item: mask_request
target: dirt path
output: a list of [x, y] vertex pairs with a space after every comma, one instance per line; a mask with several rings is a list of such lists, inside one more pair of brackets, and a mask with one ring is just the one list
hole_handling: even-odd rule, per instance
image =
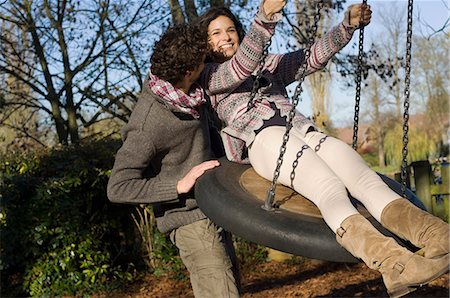
[[[388, 297], [379, 273], [369, 269], [364, 264], [348, 264], [325, 262], [313, 260], [305, 260], [299, 263], [294, 264], [287, 262], [280, 263], [274, 261], [258, 265], [250, 270], [243, 269], [241, 274], [242, 278], [242, 298], [272, 298], [309, 297]], [[173, 297], [194, 298], [188, 281], [177, 281], [164, 277], [159, 277], [149, 274], [144, 279], [116, 292], [105, 295], [99, 295], [95, 298], [113, 298], [169, 298]], [[446, 274], [428, 285], [404, 297], [449, 297], [449, 274]]]

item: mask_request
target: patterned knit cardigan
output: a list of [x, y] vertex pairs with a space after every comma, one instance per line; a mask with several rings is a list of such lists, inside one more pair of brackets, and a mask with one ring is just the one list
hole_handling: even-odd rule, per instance
[[[252, 73], [256, 73], [258, 66], [258, 62], [262, 54], [264, 46], [274, 33], [275, 26], [281, 17], [279, 14], [274, 21], [268, 21], [261, 12], [259, 12], [233, 58], [223, 63], [208, 63], [205, 68], [200, 81], [219, 117], [226, 124], [221, 133], [227, 158], [231, 161], [242, 163], [249, 163], [248, 158], [244, 156], [245, 148], [251, 145], [255, 137], [255, 131], [262, 126], [264, 121], [274, 116], [275, 112], [271, 106], [270, 101], [280, 110], [281, 116], [286, 116], [293, 106], [288, 99], [285, 87], [295, 81], [297, 72], [304, 58], [304, 51], [300, 50], [284, 54], [269, 54], [263, 67], [263, 78], [268, 81], [268, 85], [260, 89], [255, 98], [256, 105], [247, 112], [247, 105], [253, 85]], [[313, 44], [308, 62], [306, 74], [310, 74], [325, 67], [328, 61], [351, 40], [354, 29], [347, 28], [341, 23]], [[315, 127], [314, 123], [297, 111], [292, 124], [305, 134], [309, 127]]]

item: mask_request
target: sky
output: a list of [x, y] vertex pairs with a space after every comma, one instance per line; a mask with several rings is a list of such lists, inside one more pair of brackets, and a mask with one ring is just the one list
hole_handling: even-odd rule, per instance
[[[450, 12], [450, 1], [446, 0], [414, 0], [413, 11], [413, 34], [417, 34], [427, 36], [432, 32], [438, 30], [447, 22], [449, 22]], [[331, 107], [331, 119], [336, 127], [340, 127], [352, 124], [354, 112], [355, 88], [348, 88], [345, 90], [338, 82], [334, 81], [332, 87], [332, 95], [330, 99]], [[386, 1], [377, 0], [373, 1], [367, 1], [371, 6], [373, 14], [371, 24], [365, 28], [364, 44], [366, 49], [373, 39], [383, 33], [383, 27], [380, 19], [376, 14], [391, 8], [396, 7], [396, 9], [404, 7], [405, 21], [407, 20], [407, 9], [408, 0]], [[312, 104], [306, 91], [297, 107], [297, 109], [307, 116], [311, 116], [312, 112], [311, 105]], [[345, 50], [349, 51], [357, 54], [357, 45], [353, 51], [349, 43]], [[364, 90], [362, 87], [361, 96], [361, 112], [364, 104]], [[351, 43], [358, 43], [358, 31], [353, 36]], [[348, 0], [345, 6], [357, 3], [361, 3], [361, 1], [356, 1]], [[337, 18], [336, 22], [342, 20], [343, 13]], [[292, 91], [295, 87], [295, 83], [289, 87]]]

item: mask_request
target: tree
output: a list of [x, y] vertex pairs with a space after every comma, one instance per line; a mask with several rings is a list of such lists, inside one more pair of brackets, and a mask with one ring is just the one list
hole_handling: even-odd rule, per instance
[[[405, 46], [406, 40], [405, 30], [406, 26], [406, 11], [396, 4], [395, 10], [390, 3], [388, 8], [379, 13], [384, 29], [382, 36], [377, 36], [374, 42], [364, 55], [362, 73], [365, 83], [363, 95], [369, 99], [370, 107], [365, 114], [369, 115], [370, 127], [369, 131], [371, 139], [377, 143], [380, 166], [383, 166], [383, 155], [387, 158], [386, 162], [397, 166], [401, 163], [402, 141], [402, 106], [404, 99]], [[411, 84], [409, 88], [410, 92], [410, 114], [434, 110], [427, 118], [419, 115], [411, 115], [409, 135], [409, 161], [431, 157], [436, 150], [436, 142], [444, 143], [442, 136], [448, 129], [448, 90], [443, 86], [448, 86], [448, 67], [442, 67], [448, 43], [442, 39], [438, 41], [445, 31], [434, 31], [433, 36], [434, 42], [427, 38], [419, 38], [420, 31], [413, 31], [413, 44]], [[343, 59], [346, 63], [339, 64], [341, 74], [348, 77], [350, 87], [356, 63], [356, 56], [351, 55]], [[422, 98], [422, 105], [417, 99]]]
[[[130, 113], [132, 103], [136, 101], [136, 95], [142, 85], [143, 76], [141, 72], [147, 64], [150, 37], [160, 33], [151, 25], [163, 22], [168, 16], [164, 12], [164, 7], [149, 0], [132, 3], [123, 0], [113, 1], [77, 1], [57, 0], [23, 1], [9, 0], [0, 7], [0, 17], [1, 27], [10, 29], [1, 31], [0, 39], [2, 49], [0, 60], [0, 71], [31, 90], [26, 102], [27, 107], [39, 114], [40, 121], [55, 128], [58, 143], [67, 144], [80, 142], [80, 126], [87, 127], [109, 117], [125, 120]], [[25, 105], [22, 101], [16, 101], [7, 97], [3, 107], [13, 108]], [[29, 40], [29, 48], [20, 47], [20, 40]], [[160, 15], [151, 19], [149, 15]], [[28, 57], [26, 61], [21, 57]]]
[[[416, 114], [410, 115], [408, 139], [408, 162], [437, 157], [443, 154], [446, 149], [444, 145], [448, 142], [447, 134], [449, 125], [449, 98], [448, 89], [449, 81], [448, 76], [449, 68], [447, 64], [442, 62], [448, 60], [447, 54], [448, 43], [446, 33], [438, 31], [428, 38], [420, 37], [418, 33], [413, 35], [411, 85], [409, 86], [410, 92], [410, 98], [411, 112]], [[400, 82], [400, 75], [403, 71], [404, 63], [401, 59], [395, 59], [403, 55], [403, 51], [396, 52], [391, 50], [397, 48], [395, 44], [401, 42], [400, 24], [397, 18], [384, 15], [385, 24], [389, 32], [387, 41], [380, 38], [382, 42], [375, 51], [379, 53], [378, 57], [386, 54], [386, 59], [382, 59], [372, 65], [380, 65], [387, 62], [392, 70], [392, 78], [384, 81], [389, 88], [384, 94], [387, 99], [392, 93], [395, 100], [395, 117], [398, 123], [392, 123], [386, 133], [383, 147], [388, 160], [391, 164], [399, 166], [401, 162], [402, 142], [402, 129], [401, 100], [405, 100], [403, 94], [404, 88]], [[388, 79], [390, 76], [383, 73]], [[371, 126], [377, 125], [374, 121]], [[384, 50], [382, 55], [381, 46]]]
[[[410, 103], [412, 108], [410, 112], [417, 114], [411, 115], [410, 122], [408, 153], [408, 162], [436, 157], [448, 154], [449, 100], [448, 88], [449, 82], [448, 76], [449, 66], [442, 61], [448, 61], [448, 37], [444, 25], [441, 30], [436, 31], [431, 35], [425, 38], [420, 36], [421, 30], [414, 31], [413, 40], [411, 68]], [[383, 43], [389, 46], [385, 50], [392, 58], [402, 56], [403, 50], [391, 52], [390, 48], [399, 49], [395, 44], [405, 43], [401, 27], [406, 27], [400, 23], [397, 16], [384, 14], [384, 23], [389, 33], [390, 38]], [[389, 148], [386, 148], [386, 153], [395, 164], [399, 164], [402, 143], [400, 137], [400, 123], [387, 137], [390, 143]], [[400, 73], [405, 66], [403, 61], [394, 59], [393, 68], [394, 76], [392, 82], [399, 82], [391, 89], [394, 93], [397, 116], [400, 109], [400, 103], [403, 98], [404, 87], [400, 83]], [[399, 151], [394, 153], [394, 148]]]
[[435, 152], [436, 157], [448, 155], [449, 146], [448, 135], [450, 108], [449, 97], [449, 76], [450, 68], [448, 64], [448, 51], [449, 43], [447, 34], [437, 34], [430, 38], [417, 37], [415, 40], [416, 45], [415, 58], [415, 82], [414, 86], [417, 95], [422, 97], [425, 117], [423, 125], [423, 133], [426, 134], [428, 140], [436, 144], [438, 152]]
[[369, 138], [376, 143], [376, 147], [378, 159], [378, 165], [383, 168], [386, 167], [385, 152], [385, 138], [390, 129], [398, 123], [397, 119], [394, 113], [387, 111], [383, 111], [383, 107], [387, 106], [383, 94], [384, 93], [383, 82], [379, 77], [373, 75], [368, 78], [369, 82], [367, 88], [367, 92], [369, 99], [369, 105], [367, 114], [370, 120], [369, 121], [370, 125], [368, 131]]
[[[328, 64], [324, 70], [317, 72], [306, 77], [305, 82], [311, 98], [313, 118], [320, 129], [325, 129], [330, 126], [329, 119], [328, 105], [331, 76], [330, 69], [331, 64]], [[327, 14], [322, 14], [319, 20], [317, 17], [317, 5], [316, 1], [308, 1], [305, 3], [300, 3], [298, 2], [294, 5], [299, 13], [296, 15], [299, 26], [300, 26], [305, 34], [296, 34], [295, 36], [300, 47], [305, 48], [308, 44], [311, 34], [313, 34], [312, 29], [316, 18], [318, 20], [317, 27], [316, 38], [320, 38], [329, 26], [330, 20]]]
[[384, 45], [384, 51], [386, 52], [386, 56], [390, 57], [392, 73], [391, 82], [391, 93], [394, 99], [396, 115], [399, 119], [401, 118], [402, 104], [402, 93], [403, 89], [400, 76], [401, 71], [404, 67], [404, 57], [405, 50], [403, 46], [405, 44], [406, 36], [405, 27], [406, 21], [406, 10], [401, 8], [398, 3], [394, 3], [388, 8], [386, 7], [379, 15], [382, 24], [384, 28], [385, 36], [382, 42]]
[[[13, 144], [17, 147], [26, 148], [30, 148], [30, 144], [29, 140], [32, 139], [40, 145], [38, 127], [38, 115], [29, 107], [31, 91], [29, 87], [14, 77], [4, 74], [2, 78], [0, 87], [2, 91], [0, 109], [2, 113], [0, 117], [1, 123], [4, 124], [0, 128], [0, 134], [1, 142], [7, 144]], [[32, 63], [27, 55], [25, 50], [31, 45], [26, 35], [13, 34], [13, 30], [18, 30], [13, 26], [7, 27], [3, 23], [2, 32], [9, 37], [9, 39], [14, 41], [16, 48], [21, 50], [20, 59], [11, 59], [11, 63], [13, 63], [15, 68], [25, 73], [28, 73], [32, 70], [28, 69], [25, 62]], [[5, 106], [5, 102], [17, 102], [17, 106]], [[2, 150], [7, 150], [7, 146], [2, 146]], [[9, 45], [3, 45], [4, 49]]]
[[[169, 5], [172, 17], [173, 24], [180, 24], [188, 22], [194, 22], [198, 17], [198, 9], [194, 0], [184, 0], [183, 7], [178, 0], [169, 0]], [[206, 2], [208, 3], [210, 7], [229, 6], [229, 3], [225, 4], [224, 0], [210, 0], [208, 1], [200, 1], [199, 9], [205, 7]]]
[[[320, 16], [317, 15], [318, 11], [318, 2], [309, 0], [305, 2], [295, 2], [295, 14], [296, 25], [290, 20], [288, 16], [287, 20], [292, 29], [285, 32], [289, 35], [289, 31], [293, 32], [296, 43], [300, 48], [304, 48], [308, 46], [308, 41], [312, 38], [316, 39], [321, 37], [326, 31], [330, 29], [333, 21], [334, 21], [333, 14], [339, 12], [343, 9], [342, 5], [344, 1], [324, 1]], [[329, 63], [326, 68], [306, 77], [305, 82], [305, 86], [311, 96], [313, 117], [319, 128], [331, 131], [333, 127], [330, 119], [329, 102], [330, 88], [332, 77], [331, 71], [332, 63]], [[315, 33], [312, 31], [316, 18], [318, 20], [316, 36], [310, 36]]]

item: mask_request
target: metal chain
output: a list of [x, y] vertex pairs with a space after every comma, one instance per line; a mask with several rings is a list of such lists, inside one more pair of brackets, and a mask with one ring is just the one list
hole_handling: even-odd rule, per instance
[[[296, 158], [293, 163], [292, 166], [292, 171], [290, 175], [291, 185], [292, 188], [294, 188], [293, 182], [295, 178], [295, 171], [298, 165], [298, 162], [301, 157], [302, 157], [304, 150], [305, 150], [310, 147], [307, 145], [303, 145], [300, 151], [297, 153]], [[325, 142], [325, 141], [328, 136], [326, 135], [320, 139], [318, 144], [315, 146], [314, 151], [317, 152], [320, 150], [321, 146], [322, 143]]]
[[283, 136], [283, 140], [278, 159], [271, 186], [267, 193], [267, 197], [264, 204], [262, 208], [269, 211], [273, 209], [273, 203], [275, 194], [276, 184], [280, 174], [280, 169], [283, 162], [283, 157], [286, 151], [286, 146], [289, 139], [289, 134], [292, 127], [292, 122], [295, 115], [295, 110], [300, 100], [300, 95], [302, 91], [302, 84], [305, 78], [306, 74], [307, 64], [310, 54], [310, 50], [315, 40], [317, 34], [318, 24], [320, 17], [320, 12], [323, 5], [323, 0], [320, 0], [317, 5], [317, 11], [314, 17], [314, 24], [310, 33], [307, 47], [304, 50], [304, 59], [297, 73], [298, 81], [299, 82], [295, 89], [293, 98], [292, 109], [289, 111], [285, 134]]
[[410, 84], [411, 62], [412, 35], [413, 11], [413, 0], [408, 0], [408, 21], [407, 30], [406, 53], [405, 78], [405, 87], [404, 94], [405, 98], [404, 103], [404, 110], [403, 139], [402, 162], [401, 172], [402, 186], [402, 196], [406, 199], [407, 171], [407, 166], [408, 144], [408, 132], [409, 128], [408, 124], [409, 120], [409, 97], [410, 93], [409, 90]]
[[247, 105], [247, 112], [254, 107], [256, 103], [254, 99], [259, 89], [260, 85], [260, 80], [262, 76], [263, 67], [265, 63], [265, 59], [267, 58], [268, 54], [268, 50], [271, 44], [271, 39], [269, 39], [269, 40], [264, 47], [262, 55], [259, 60], [258, 70], [255, 80], [254, 78], [253, 86]]
[[[358, 133], [359, 116], [360, 106], [360, 98], [361, 90], [362, 74], [363, 58], [364, 50], [363, 46], [364, 42], [364, 27], [361, 27], [359, 33], [359, 39], [358, 50], [359, 48], [358, 57], [358, 65], [356, 75], [356, 80], [355, 78], [356, 84], [355, 105], [353, 133], [353, 139], [352, 148], [357, 151]], [[367, 6], [367, 0], [363, 0], [362, 4]], [[363, 15], [362, 13], [359, 21], [362, 21]]]
[[297, 152], [296, 158], [293, 163], [292, 166], [292, 171], [290, 175], [291, 185], [292, 189], [293, 187], [294, 189], [293, 182], [295, 178], [295, 170], [297, 167], [299, 162], [298, 162], [300, 158], [301, 158], [303, 154], [305, 149], [311, 148], [307, 145], [303, 145], [300, 151]]

